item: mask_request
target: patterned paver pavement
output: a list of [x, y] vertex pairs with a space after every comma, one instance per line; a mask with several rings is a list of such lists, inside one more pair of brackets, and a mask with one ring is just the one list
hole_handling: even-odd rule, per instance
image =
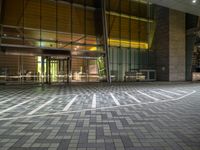
[[12, 86], [0, 86], [0, 149], [4, 150], [9, 149], [18, 150], [68, 150], [78, 149], [83, 150], [113, 150], [111, 149], [127, 150], [131, 149], [136, 150], [200, 150], [200, 84], [196, 83], [156, 83], [121, 83], [109, 85], [104, 83], [100, 84], [69, 85], [63, 86], [48, 86], [44, 87], [30, 86], [22, 86], [18, 87]]

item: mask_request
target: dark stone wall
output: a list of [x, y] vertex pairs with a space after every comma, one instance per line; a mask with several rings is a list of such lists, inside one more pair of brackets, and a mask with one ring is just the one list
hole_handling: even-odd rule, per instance
[[[195, 44], [196, 39], [196, 35], [192, 33], [191, 33], [186, 36], [186, 80], [188, 81], [192, 81], [192, 70], [193, 72], [192, 63], [192, 59], [193, 51]], [[196, 28], [198, 24], [198, 16], [195, 16], [190, 14], [186, 14], [186, 29], [188, 30], [194, 28]]]
[[157, 81], [169, 81], [169, 9], [164, 7], [155, 5], [155, 14], [156, 26], [155, 37], [153, 43], [153, 47], [155, 51], [156, 59]]
[[194, 45], [196, 39], [195, 35], [191, 34], [193, 35], [190, 35], [186, 36], [186, 80], [188, 81], [192, 81], [192, 70], [193, 72], [192, 65], [192, 57], [193, 53]]

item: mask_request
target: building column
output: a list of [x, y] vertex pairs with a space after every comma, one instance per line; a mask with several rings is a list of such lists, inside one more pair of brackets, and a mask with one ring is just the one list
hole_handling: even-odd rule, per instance
[[186, 63], [185, 59], [186, 59], [185, 55], [186, 51], [186, 37], [185, 18], [185, 13], [178, 11], [174, 10], [170, 10], [169, 15], [169, 56], [169, 81], [184, 81], [186, 80], [185, 73]]
[[44, 60], [45, 59], [44, 56], [41, 56], [41, 71], [42, 83], [43, 86], [44, 82], [44, 78], [45, 74], [44, 76], [45, 69], [43, 68], [45, 68], [44, 65], [45, 65]]
[[156, 64], [155, 64], [157, 72], [157, 80], [160, 81], [168, 81], [169, 79], [169, 9], [167, 8], [155, 5], [155, 17], [156, 25], [155, 38], [153, 44], [153, 49], [155, 50], [156, 58]]
[[[3, 0], [0, 0], [0, 24], [2, 24], [3, 20], [3, 14], [2, 16], [3, 12], [2, 14], [3, 8], [2, 10], [3, 6]], [[2, 39], [1, 41], [2, 37], [2, 27], [0, 25], [0, 44], [2, 43]], [[0, 47], [0, 52], [1, 50], [1, 45]]]
[[157, 24], [154, 43], [154, 48], [156, 52], [156, 59], [157, 75], [157, 79], [160, 81], [185, 81], [185, 76], [186, 60], [185, 53], [186, 47], [185, 43], [186, 39], [185, 18], [185, 13], [178, 11], [159, 6], [156, 6], [155, 9], [156, 20]]
[[71, 57], [67, 57], [67, 83], [70, 83], [70, 79], [71, 71]]
[[103, 45], [105, 53], [106, 70], [107, 78], [107, 82], [111, 83], [110, 69], [109, 64], [109, 58], [108, 43], [108, 32], [107, 25], [106, 10], [106, 0], [101, 0], [101, 4], [102, 16], [103, 32]]
[[192, 81], [192, 58], [194, 46], [195, 44], [194, 45], [196, 38], [197, 37], [193, 34], [189, 34], [191, 35], [187, 35], [186, 40], [186, 80], [188, 81]]
[[46, 57], [46, 82], [47, 84], [51, 84], [51, 61], [50, 57]]

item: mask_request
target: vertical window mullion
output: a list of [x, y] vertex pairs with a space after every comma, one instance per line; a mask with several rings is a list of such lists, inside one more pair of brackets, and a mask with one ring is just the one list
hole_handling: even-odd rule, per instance
[[56, 0], [56, 48], [58, 48], [58, 0]]
[[[86, 15], [87, 15], [86, 10], [87, 12], [86, 7], [86, 0], [84, 0], [84, 45], [86, 46], [87, 30], [86, 27], [87, 24], [86, 19], [87, 18]], [[86, 48], [85, 47], [85, 49], [86, 49]]]
[[[122, 64], [122, 60], [121, 53], [122, 49], [121, 44], [121, 0], [119, 0], [119, 5], [118, 9], [120, 12], [119, 21], [118, 19], [119, 25], [119, 36], [120, 44], [118, 50], [119, 50], [118, 53], [119, 62], [118, 75], [118, 79], [120, 80], [121, 71], [123, 70], [121, 70], [123, 65]], [[121, 64], [121, 68], [120, 66]]]
[[41, 40], [42, 36], [42, 0], [40, 0], [40, 48], [41, 46], [42, 38]]
[[71, 0], [71, 4], [70, 2], [71, 6], [70, 4], [71, 10], [70, 17], [71, 21], [70, 19], [71, 23], [71, 28], [70, 26], [71, 30], [71, 52], [73, 48], [73, 0]]
[[131, 40], [132, 42], [131, 38], [132, 34], [131, 25], [131, 1], [129, 0], [129, 43], [130, 41], [129, 48], [129, 63], [128, 61], [129, 65], [129, 71], [131, 71], [131, 64], [132, 60], [131, 51], [132, 51], [131, 44]]
[[140, 22], [141, 14], [141, 5], [140, 0], [139, 1], [139, 7], [138, 5], [139, 9], [139, 17], [138, 30], [139, 43], [138, 56], [138, 68], [140, 71], [141, 67], [141, 20]]
[[25, 18], [24, 20], [25, 14], [25, 7], [24, 9], [25, 5], [24, 7], [25, 3], [24, 1], [26, 0], [23, 0], [23, 4], [22, 9], [23, 9], [22, 12], [23, 10], [22, 14], [23, 12], [22, 21], [23, 23], [22, 28], [23, 26], [22, 32], [23, 42], [23, 46], [25, 43], [24, 38], [24, 34], [25, 22]]

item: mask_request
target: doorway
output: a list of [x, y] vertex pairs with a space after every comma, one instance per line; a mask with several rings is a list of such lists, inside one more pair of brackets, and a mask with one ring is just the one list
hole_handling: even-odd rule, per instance
[[42, 83], [49, 83], [47, 84], [54, 83], [62, 83], [71, 82], [69, 81], [70, 75], [70, 61], [69, 57], [64, 58], [60, 57], [38, 57], [38, 66], [37, 66], [39, 74], [40, 74], [40, 78]]
[[17, 55], [19, 56], [13, 55], [8, 55], [2, 54], [4, 55], [0, 55], [1, 60], [3, 60], [0, 66], [0, 84], [56, 84], [60, 84], [74, 82], [98, 82], [102, 81], [106, 79], [105, 72], [105, 65], [102, 57], [89, 57], [91, 58], [84, 57], [64, 56], [61, 57], [57, 56], [33, 56]]

